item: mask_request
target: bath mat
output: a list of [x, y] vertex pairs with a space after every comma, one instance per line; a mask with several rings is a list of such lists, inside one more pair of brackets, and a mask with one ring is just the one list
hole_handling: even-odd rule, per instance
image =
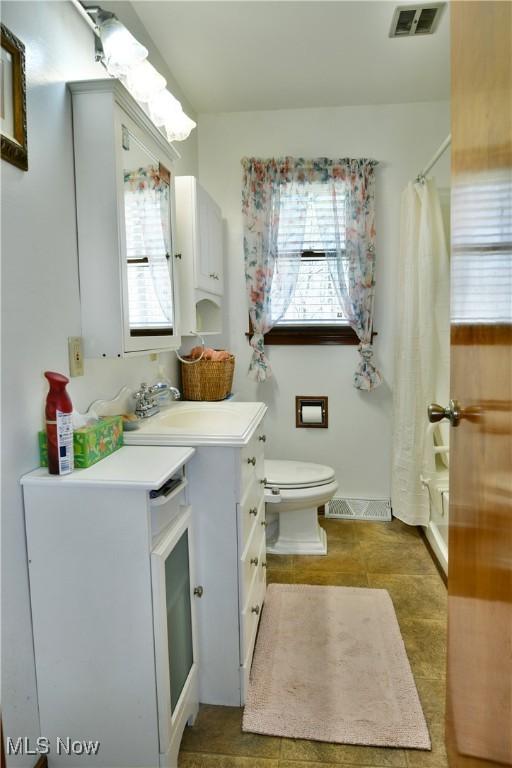
[[270, 584], [267, 591], [251, 672], [242, 726], [243, 730], [262, 734], [357, 745], [431, 749], [430, 738], [390, 596], [386, 590], [327, 586]]

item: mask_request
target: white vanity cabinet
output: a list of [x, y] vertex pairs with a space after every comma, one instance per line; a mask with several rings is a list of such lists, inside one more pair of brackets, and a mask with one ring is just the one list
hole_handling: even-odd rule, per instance
[[[198, 708], [198, 654], [195, 612], [198, 588], [194, 575], [194, 552], [191, 508], [187, 485], [187, 463], [194, 454], [194, 448], [148, 447], [125, 447], [90, 468], [62, 477], [49, 475], [43, 468], [22, 478], [25, 509], [32, 615], [41, 733], [51, 739], [50, 766], [97, 766], [101, 768], [175, 768], [184, 725], [194, 719]], [[54, 749], [58, 736], [99, 742], [97, 755], [57, 755]]]
[[180, 266], [181, 323], [183, 335], [198, 333], [204, 335], [222, 332], [221, 311], [221, 299], [223, 292], [223, 226], [220, 208], [212, 199], [193, 176], [177, 176], [176, 182], [177, 239], [180, 258]]
[[[200, 701], [204, 703], [237, 706], [244, 704], [258, 626], [266, 591], [266, 566], [264, 450], [266, 439], [263, 421], [267, 408], [264, 403], [202, 403], [205, 429], [203, 434], [197, 431], [179, 434], [161, 427], [158, 416], [147, 419], [140, 429], [125, 433], [125, 440], [128, 444], [161, 446], [180, 443], [194, 446], [196, 452], [187, 469], [189, 498], [193, 509], [195, 525], [196, 577], [205, 590], [202, 598], [196, 602], [198, 621], [198, 646], [201, 662], [199, 672]], [[214, 429], [207, 430], [208, 416], [221, 412], [223, 422]]]
[[247, 444], [240, 447], [198, 447], [189, 471], [190, 497], [197, 523], [196, 532], [197, 578], [204, 587], [204, 598], [197, 603], [198, 619], [198, 641], [201, 660], [200, 677], [200, 701], [204, 703], [239, 706], [244, 704], [257, 631], [266, 589], [264, 474], [264, 429], [261, 421]]
[[123, 86], [115, 79], [68, 83], [72, 98], [82, 332], [86, 357], [119, 357], [178, 348], [180, 344], [178, 295], [174, 288], [175, 225], [173, 148]]

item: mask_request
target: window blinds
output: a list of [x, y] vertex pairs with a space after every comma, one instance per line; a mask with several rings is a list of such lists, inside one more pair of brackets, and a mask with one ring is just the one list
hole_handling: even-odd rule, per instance
[[512, 323], [512, 307], [510, 301], [512, 286], [512, 182], [508, 172], [501, 173], [497, 171], [481, 177], [478, 182], [465, 185], [460, 183], [453, 188], [452, 273], [451, 277], [453, 288], [451, 313], [453, 323]]
[[345, 235], [346, 199], [344, 193], [330, 183], [312, 183], [303, 185], [291, 185], [281, 190], [278, 237], [278, 256], [275, 267], [273, 285], [284, 284], [297, 278], [292, 298], [288, 307], [278, 325], [298, 325], [347, 324], [336, 288], [338, 265], [342, 266], [345, 250]]
[[125, 190], [125, 213], [129, 314], [130, 329], [134, 331], [172, 329], [172, 310], [173, 300], [167, 253], [161, 217], [168, 212], [168, 206], [162, 196], [161, 190], [150, 189]]

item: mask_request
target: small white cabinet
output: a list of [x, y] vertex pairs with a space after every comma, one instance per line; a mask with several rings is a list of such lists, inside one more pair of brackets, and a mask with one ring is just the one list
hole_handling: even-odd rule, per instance
[[181, 176], [176, 178], [177, 237], [180, 256], [181, 317], [183, 334], [200, 333], [204, 335], [222, 332], [221, 315], [221, 305], [223, 290], [223, 227], [221, 210], [193, 176]]
[[[176, 768], [183, 727], [194, 719], [198, 709], [198, 657], [196, 622], [196, 593], [192, 518], [185, 465], [195, 452], [190, 448], [126, 446], [92, 467], [63, 477], [49, 475], [43, 468], [22, 478], [25, 509], [31, 600], [41, 733], [51, 739], [50, 765], [108, 768]], [[66, 736], [100, 742], [96, 755], [56, 755], [57, 738]]]
[[174, 150], [123, 86], [115, 79], [68, 83], [72, 96], [79, 265], [82, 329], [86, 357], [119, 357], [178, 348], [180, 344], [178, 295], [174, 288], [175, 219], [173, 162]]

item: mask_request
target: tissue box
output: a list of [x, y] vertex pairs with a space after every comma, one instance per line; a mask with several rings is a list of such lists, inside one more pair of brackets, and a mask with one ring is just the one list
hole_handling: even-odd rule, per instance
[[[73, 439], [74, 453], [74, 468], [80, 468], [89, 467], [112, 453], [123, 445], [122, 416], [113, 416], [104, 418], [97, 422], [74, 431]], [[48, 457], [46, 431], [38, 432], [40, 460], [40, 466], [48, 466]]]

